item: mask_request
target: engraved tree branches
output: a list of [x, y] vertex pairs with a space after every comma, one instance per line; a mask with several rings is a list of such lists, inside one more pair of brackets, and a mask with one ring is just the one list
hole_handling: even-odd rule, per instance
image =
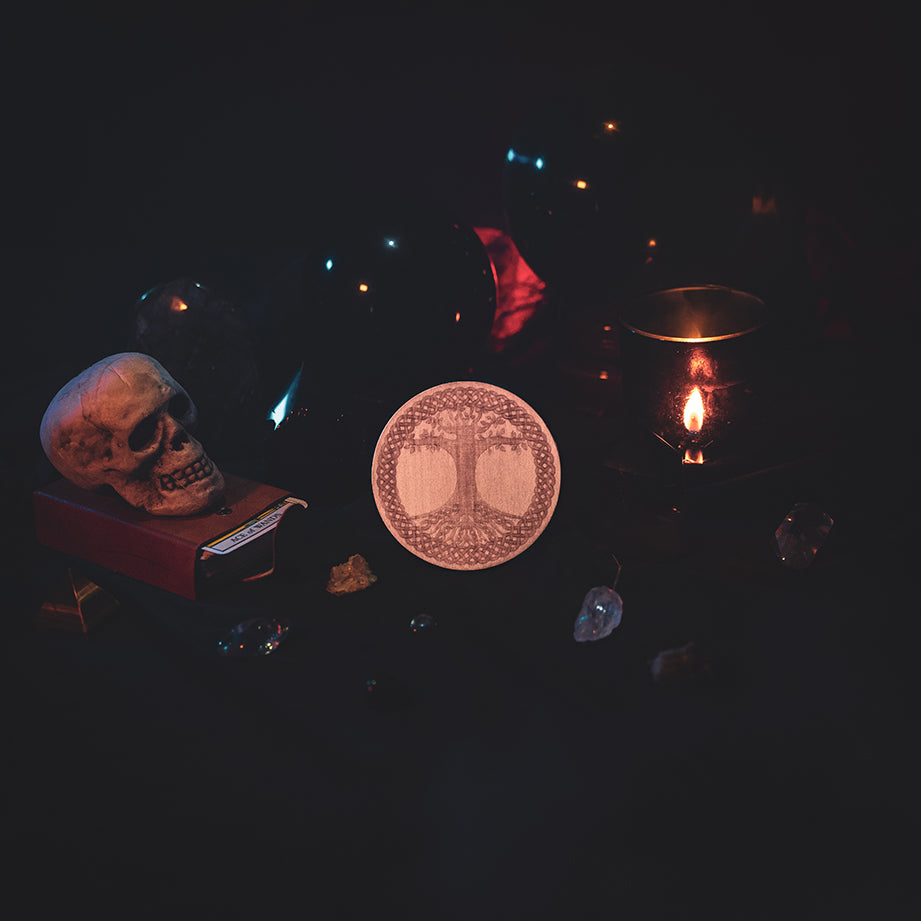
[[420, 424], [401, 446], [412, 453], [417, 450], [446, 451], [453, 460], [456, 473], [456, 485], [449, 499], [438, 509], [413, 517], [414, 524], [434, 538], [444, 540], [460, 547], [472, 547], [506, 534], [519, 521], [519, 517], [491, 506], [480, 494], [476, 481], [477, 461], [488, 450], [519, 452], [531, 450], [527, 440], [507, 419], [495, 411], [466, 407], [440, 410]]

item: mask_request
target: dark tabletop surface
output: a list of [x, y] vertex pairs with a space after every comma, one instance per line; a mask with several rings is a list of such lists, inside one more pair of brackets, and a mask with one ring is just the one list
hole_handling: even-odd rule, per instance
[[[905, 104], [914, 77], [892, 20], [881, 15], [864, 29], [806, 9], [705, 24], [683, 12], [624, 12], [607, 33], [588, 10], [469, 10], [464, 14], [302, 12], [289, 5], [257, 18], [235, 3], [220, 20], [191, 11], [144, 21], [89, 12], [18, 21], [14, 115], [22, 136], [4, 271], [9, 426], [2, 450], [7, 615], [4, 643], [6, 889], [35, 918], [78, 907], [117, 917], [361, 918], [723, 918], [913, 917], [919, 909], [912, 854], [919, 821], [912, 536], [917, 474], [910, 407], [919, 240]], [[556, 514], [536, 544], [505, 565], [468, 574], [433, 567], [407, 553], [383, 527], [368, 486], [342, 502], [320, 503], [283, 532], [276, 575], [192, 602], [88, 566], [83, 569], [123, 602], [118, 613], [87, 636], [37, 631], [33, 615], [66, 562], [36, 545], [30, 522], [30, 491], [51, 477], [37, 441], [38, 422], [51, 396], [72, 373], [120, 347], [114, 316], [154, 284], [185, 275], [210, 278], [247, 304], [303, 249], [317, 215], [358, 206], [364, 191], [384, 184], [452, 206], [472, 226], [501, 228], [500, 175], [508, 140], [548, 94], [648, 69], [690, 82], [796, 161], [804, 195], [850, 242], [835, 270], [844, 326], [793, 342], [772, 370], [785, 427], [770, 460], [706, 485], [635, 477], [614, 461], [627, 426], [617, 402], [591, 412], [559, 383], [555, 352], [539, 346], [490, 359], [490, 377], [532, 403], [560, 445], [564, 482]], [[816, 500], [836, 520], [826, 545], [803, 573], [778, 565], [769, 537], [794, 502]], [[606, 641], [575, 644], [571, 628], [586, 589], [613, 580], [612, 553], [622, 564], [623, 625]], [[271, 657], [220, 659], [213, 646], [229, 625], [265, 614], [289, 617], [293, 631]], [[659, 686], [650, 678], [650, 659], [695, 640], [713, 665], [704, 681]], [[324, 591], [330, 566], [358, 551], [379, 578], [368, 591], [337, 598]], [[218, 461], [230, 472], [260, 476], [259, 454], [239, 448]], [[371, 677], [400, 687], [376, 706], [364, 689]], [[413, 635], [408, 621], [422, 611], [436, 616], [438, 629]]]

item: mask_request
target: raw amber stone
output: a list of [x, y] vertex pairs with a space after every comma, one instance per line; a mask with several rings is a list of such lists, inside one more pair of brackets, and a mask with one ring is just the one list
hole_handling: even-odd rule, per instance
[[336, 595], [342, 595], [366, 589], [377, 580], [377, 576], [372, 572], [366, 560], [359, 554], [351, 555], [347, 562], [332, 567], [326, 589], [330, 593]]

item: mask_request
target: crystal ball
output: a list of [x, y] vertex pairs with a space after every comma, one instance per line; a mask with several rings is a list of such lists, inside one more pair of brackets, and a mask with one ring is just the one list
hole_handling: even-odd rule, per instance
[[265, 441], [263, 451], [267, 480], [307, 499], [313, 509], [340, 508], [369, 490], [369, 471], [377, 438], [387, 420], [385, 413], [374, 404], [361, 401], [347, 394], [334, 390], [325, 394], [317, 393], [303, 400], [308, 403], [287, 414]]
[[216, 454], [242, 450], [242, 446], [256, 442], [260, 433], [259, 396], [259, 371], [248, 321], [241, 305], [221, 291], [190, 278], [178, 278], [155, 286], [141, 296], [134, 306], [132, 315], [133, 339], [130, 347], [156, 358], [192, 394], [199, 411], [198, 434]]
[[302, 365], [306, 390], [336, 388], [350, 392], [377, 393], [396, 389], [407, 395], [421, 386], [464, 375], [483, 353], [496, 313], [496, 281], [484, 247], [472, 228], [432, 205], [385, 201], [362, 202], [310, 230], [310, 239], [301, 256], [272, 284], [264, 300], [263, 335], [268, 357], [281, 374], [292, 375]]

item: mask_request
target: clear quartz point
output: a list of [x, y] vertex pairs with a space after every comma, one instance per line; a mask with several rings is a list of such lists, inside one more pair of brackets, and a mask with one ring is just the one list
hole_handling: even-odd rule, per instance
[[796, 503], [776, 529], [773, 541], [775, 551], [782, 564], [794, 570], [805, 570], [812, 562], [815, 555], [825, 542], [834, 521], [814, 502]]
[[599, 640], [609, 636], [621, 622], [623, 606], [621, 596], [613, 589], [606, 586], [598, 586], [590, 589], [586, 594], [581, 608], [575, 622], [573, 635], [576, 642], [587, 642]]
[[268, 655], [275, 651], [290, 630], [290, 622], [284, 618], [267, 617], [250, 619], [235, 625], [218, 644], [218, 654], [227, 657], [254, 657]]

